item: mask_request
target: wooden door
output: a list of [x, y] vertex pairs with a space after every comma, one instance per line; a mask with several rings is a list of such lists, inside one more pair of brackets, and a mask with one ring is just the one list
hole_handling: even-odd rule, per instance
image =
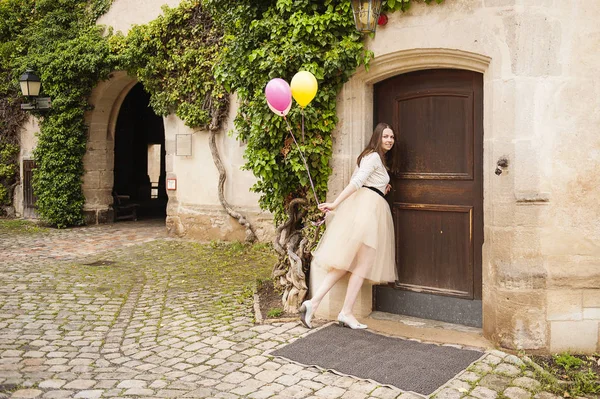
[[33, 172], [36, 167], [35, 160], [23, 160], [23, 176], [22, 180], [23, 188], [23, 199], [24, 217], [28, 218], [32, 218], [36, 217], [35, 211], [37, 198], [34, 194], [33, 187]]
[[[396, 263], [399, 278], [393, 290], [405, 291], [403, 295], [389, 293], [375, 296], [376, 309], [400, 308], [402, 313], [473, 325], [481, 324], [481, 249], [483, 241], [483, 84], [482, 74], [460, 70], [425, 70], [397, 76], [375, 85], [375, 122], [386, 122], [391, 124], [396, 134], [397, 155], [400, 161], [398, 170], [392, 172], [392, 192], [388, 196], [394, 220], [396, 239]], [[400, 307], [386, 302], [403, 301]], [[460, 313], [472, 313], [462, 320]]]

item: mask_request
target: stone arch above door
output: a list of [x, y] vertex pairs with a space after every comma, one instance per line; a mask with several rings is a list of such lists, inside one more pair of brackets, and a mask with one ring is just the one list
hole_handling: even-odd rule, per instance
[[109, 206], [113, 203], [112, 195], [114, 160], [114, 142], [116, 122], [122, 102], [132, 87], [136, 84], [137, 80], [123, 71], [112, 72], [109, 80], [101, 82], [93, 89], [89, 102], [94, 108], [86, 114], [86, 119], [89, 129], [86, 153], [84, 157], [84, 165], [83, 190], [86, 200], [84, 211], [87, 224], [103, 223], [112, 221], [112, 211]]
[[362, 67], [353, 77], [363, 77], [364, 81], [371, 84], [384, 80], [392, 76], [418, 70], [429, 69], [460, 69], [483, 73], [487, 70], [490, 64], [491, 58], [480, 54], [453, 49], [411, 49], [386, 54], [376, 57], [370, 64], [368, 72]]

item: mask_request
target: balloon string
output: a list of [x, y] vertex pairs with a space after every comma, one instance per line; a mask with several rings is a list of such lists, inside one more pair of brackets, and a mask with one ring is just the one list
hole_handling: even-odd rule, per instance
[[316, 192], [312, 178], [310, 173], [309, 168], [303, 153], [299, 146], [293, 133], [290, 125], [285, 116], [284, 115], [284, 119], [288, 128], [288, 130], [291, 135], [303, 161], [305, 168], [307, 172], [312, 190], [317, 204], [318, 206], [320, 203], [317, 197]]
[[304, 108], [301, 108], [302, 123], [301, 127], [302, 125], [301, 133], [302, 131], [302, 140], [303, 144], [305, 144], [305, 140], [304, 125]]

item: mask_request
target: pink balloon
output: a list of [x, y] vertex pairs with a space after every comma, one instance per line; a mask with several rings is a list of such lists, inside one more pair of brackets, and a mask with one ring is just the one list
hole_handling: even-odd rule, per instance
[[265, 94], [267, 101], [272, 107], [281, 112], [285, 111], [287, 107], [291, 104], [292, 98], [291, 90], [289, 84], [284, 80], [280, 78], [275, 78], [268, 82], [265, 88]]
[[286, 109], [282, 111], [280, 111], [274, 108], [272, 104], [268, 101], [267, 102], [267, 103], [271, 111], [280, 116], [286, 116], [289, 112], [291, 108], [292, 104], [291, 100], [290, 102]]

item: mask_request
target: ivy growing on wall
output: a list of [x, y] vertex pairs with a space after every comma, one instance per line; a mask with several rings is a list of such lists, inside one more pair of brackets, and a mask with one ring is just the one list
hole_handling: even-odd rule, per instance
[[111, 50], [119, 59], [119, 69], [125, 69], [143, 83], [145, 90], [151, 94], [150, 104], [156, 113], [164, 116], [174, 113], [190, 127], [208, 129], [212, 126], [217, 127], [228, 109], [228, 97], [222, 85], [215, 81], [213, 70], [220, 47], [223, 33], [219, 26], [215, 25], [212, 17], [198, 0], [194, 1], [185, 0], [176, 8], [163, 8], [163, 14], [150, 23], [133, 27], [127, 35], [118, 34], [110, 39]]
[[[11, 98], [13, 121], [18, 114], [18, 76], [28, 67], [36, 70], [42, 81], [43, 94], [52, 97], [52, 109], [44, 115], [36, 115], [41, 122], [35, 154], [37, 167], [34, 174], [34, 192], [38, 198], [37, 211], [44, 220], [59, 227], [82, 224], [84, 199], [82, 191], [83, 159], [86, 148], [87, 127], [84, 122], [84, 113], [88, 108], [87, 98], [98, 81], [107, 77], [114, 64], [101, 28], [95, 25], [96, 18], [110, 7], [111, 0], [38, 0], [34, 2], [8, 0], [1, 3], [2, 20], [0, 28], [3, 43], [1, 56], [2, 68], [0, 72], [4, 83], [0, 89]], [[2, 138], [8, 132], [19, 132], [13, 125], [2, 126]]]
[[[410, 8], [411, 4], [411, 0], [385, 0], [382, 10], [387, 11], [406, 11]], [[440, 5], [444, 0], [418, 0], [429, 4], [434, 1]], [[412, 0], [413, 4], [416, 0]]]
[[83, 160], [86, 150], [87, 128], [84, 121], [84, 112], [89, 109], [87, 98], [98, 81], [106, 78], [113, 69], [114, 61], [109, 51], [107, 42], [103, 35], [103, 30], [95, 25], [95, 17], [109, 5], [106, 0], [92, 1], [64, 0], [59, 2], [53, 1], [36, 2], [35, 12], [39, 15], [24, 31], [28, 52], [23, 61], [38, 72], [43, 85], [44, 93], [52, 98], [52, 109], [41, 118], [38, 142], [34, 152], [37, 166], [34, 176], [34, 191], [37, 196], [37, 211], [44, 220], [59, 227], [82, 224], [85, 199], [82, 192]]
[[[355, 30], [350, 1], [308, 0], [239, 1], [223, 13], [223, 0], [207, 0], [207, 4], [225, 31], [223, 50], [216, 66], [216, 75], [229, 91], [236, 92], [240, 105], [235, 121], [236, 135], [247, 143], [245, 168], [252, 171], [258, 180], [252, 189], [261, 194], [260, 205], [274, 214], [276, 224], [287, 218], [286, 207], [294, 198], [305, 198], [310, 202], [309, 182], [300, 157], [287, 131], [285, 122], [269, 110], [264, 98], [264, 87], [271, 78], [280, 77], [289, 81], [298, 70], [308, 70], [316, 76], [319, 86], [316, 98], [304, 111], [305, 121], [305, 135], [300, 147], [307, 157], [321, 202], [325, 199], [328, 178], [331, 172], [329, 164], [332, 147], [331, 135], [338, 121], [336, 114], [337, 96], [342, 86], [360, 65], [367, 65], [373, 54], [365, 49], [361, 36]], [[383, 11], [409, 10], [410, 0], [386, 0]], [[301, 110], [295, 105], [287, 116], [297, 136], [301, 129]], [[429, 3], [434, 0], [418, 0]], [[438, 4], [444, 0], [435, 0]]]
[[20, 111], [19, 101], [15, 93], [10, 92], [0, 93], [0, 130], [2, 133], [0, 136], [0, 216], [4, 213], [3, 208], [11, 205], [13, 200], [13, 194], [14, 188], [18, 182], [19, 162], [19, 135], [20, 129], [26, 117], [24, 113]]
[[[269, 111], [264, 95], [264, 87], [270, 79], [277, 77], [290, 81], [296, 72], [307, 69], [318, 79], [319, 87], [316, 98], [304, 111], [305, 120], [304, 139], [301, 134], [301, 109], [295, 105], [288, 115], [293, 131], [301, 141], [300, 146], [306, 157], [320, 198], [324, 200], [330, 171], [329, 160], [332, 153], [331, 134], [336, 125], [336, 99], [339, 91], [359, 65], [368, 62], [372, 54], [365, 50], [360, 36], [355, 29], [349, 1], [313, 0], [279, 0], [268, 2], [241, 1], [229, 12], [219, 16], [226, 33], [221, 57], [216, 67], [217, 76], [229, 90], [236, 92], [240, 106], [235, 120], [236, 132], [239, 138], [247, 142], [245, 168], [252, 171], [258, 180], [252, 189], [261, 194], [260, 205], [274, 214], [277, 224], [286, 218], [285, 207], [294, 197], [310, 198], [308, 178], [300, 156], [287, 130], [285, 120]], [[209, 2], [217, 13], [221, 1], [214, 0]]]
[[0, 216], [3, 208], [12, 205], [14, 188], [18, 182], [19, 158], [19, 135], [20, 129], [26, 118], [26, 114], [20, 110], [20, 101], [19, 92], [16, 82], [18, 78], [13, 68], [16, 59], [20, 52], [21, 45], [18, 40], [19, 34], [25, 27], [30, 13], [30, 7], [25, 7], [22, 1], [9, 0], [0, 2]]

